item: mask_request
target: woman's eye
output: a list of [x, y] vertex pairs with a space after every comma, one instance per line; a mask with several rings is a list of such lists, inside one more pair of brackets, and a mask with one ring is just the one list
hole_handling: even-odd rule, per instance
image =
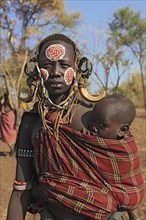
[[107, 126], [103, 123], [99, 123], [99, 128], [102, 129], [106, 127]]
[[66, 64], [61, 64], [61, 67], [64, 68], [68, 68], [70, 66]]
[[51, 67], [53, 65], [50, 64], [48, 64], [43, 67], [46, 68], [46, 69]]
[[47, 63], [45, 64], [44, 64], [40, 67], [46, 69], [52, 66], [52, 63]]

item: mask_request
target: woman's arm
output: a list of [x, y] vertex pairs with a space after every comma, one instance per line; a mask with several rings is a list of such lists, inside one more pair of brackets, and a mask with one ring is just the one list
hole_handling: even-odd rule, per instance
[[32, 121], [34, 122], [34, 115], [32, 114], [27, 113], [23, 115], [21, 123], [19, 129], [16, 145], [16, 151], [17, 159], [16, 174], [14, 188], [12, 192], [8, 207], [7, 220], [24, 220], [29, 203], [31, 199], [31, 181], [33, 177], [34, 172], [33, 159], [32, 155], [33, 147], [31, 141], [31, 136], [33, 129], [34, 123], [32, 123]]

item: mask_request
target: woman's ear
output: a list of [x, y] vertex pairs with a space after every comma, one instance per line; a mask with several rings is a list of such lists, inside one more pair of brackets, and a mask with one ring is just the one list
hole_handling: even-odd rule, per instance
[[120, 128], [118, 135], [119, 137], [123, 137], [125, 134], [125, 132], [126, 134], [129, 129], [129, 125], [127, 124], [126, 124], [121, 127]]

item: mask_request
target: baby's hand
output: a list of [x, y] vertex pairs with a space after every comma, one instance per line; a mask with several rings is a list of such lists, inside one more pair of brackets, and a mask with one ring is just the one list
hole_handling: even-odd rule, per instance
[[85, 128], [82, 128], [81, 132], [84, 134], [91, 135], [90, 131]]

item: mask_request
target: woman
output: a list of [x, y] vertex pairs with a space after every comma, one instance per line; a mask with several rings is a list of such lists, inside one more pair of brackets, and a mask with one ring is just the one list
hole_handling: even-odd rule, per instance
[[11, 103], [8, 92], [4, 93], [3, 97], [0, 97], [0, 109], [1, 113], [0, 128], [0, 140], [7, 144], [10, 149], [9, 153], [4, 154], [7, 156], [13, 156], [14, 150], [14, 145], [16, 141], [18, 123], [17, 116], [17, 111], [13, 106]]
[[[64, 35], [60, 34], [54, 34], [44, 39], [40, 44], [37, 49], [35, 56], [30, 59], [26, 65], [25, 71], [28, 76], [27, 82], [30, 88], [30, 95], [22, 101], [29, 102], [33, 100], [37, 94], [38, 101], [34, 106], [32, 111], [24, 113], [19, 130], [16, 144], [17, 152], [17, 156], [16, 179], [14, 183], [14, 189], [11, 196], [8, 211], [7, 220], [24, 220], [26, 213], [32, 198], [32, 182], [38, 181], [39, 185], [39, 192], [42, 197], [39, 201], [43, 200], [47, 206], [47, 215], [46, 217], [43, 211], [42, 219], [56, 219], [66, 220], [67, 219], [97, 219], [93, 213], [88, 215], [88, 209], [84, 212], [80, 209], [72, 207], [66, 202], [66, 206], [62, 205], [61, 198], [57, 198], [57, 195], [53, 196], [53, 187], [49, 186], [49, 191], [46, 191], [42, 180], [44, 176], [50, 173], [58, 175], [62, 174], [68, 176], [70, 172], [72, 178], [76, 175], [77, 180], [79, 176], [71, 172], [76, 170], [73, 163], [75, 162], [76, 158], [73, 159], [71, 163], [66, 157], [66, 153], [61, 150], [59, 131], [60, 126], [67, 125], [69, 129], [74, 129], [78, 132], [81, 132], [86, 126], [86, 115], [93, 107], [93, 101], [96, 101], [102, 98], [104, 94], [94, 97], [91, 96], [86, 92], [87, 80], [92, 70], [91, 64], [87, 58], [83, 57], [73, 41]], [[72, 156], [72, 140], [69, 134], [68, 136], [70, 145], [70, 153]], [[119, 213], [118, 214], [117, 220], [120, 220]], [[65, 159], [71, 164], [66, 164]], [[72, 164], [73, 169], [69, 169]], [[115, 215], [112, 219], [116, 219]]]

